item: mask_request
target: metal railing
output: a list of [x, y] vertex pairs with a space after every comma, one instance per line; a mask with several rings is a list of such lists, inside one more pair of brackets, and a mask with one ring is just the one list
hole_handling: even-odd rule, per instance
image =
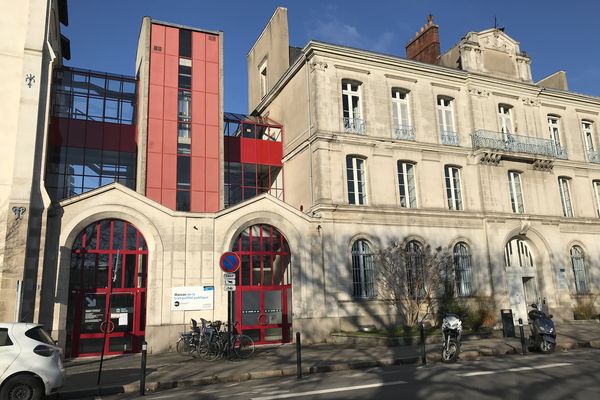
[[441, 133], [440, 131], [441, 139], [441, 143], [445, 145], [459, 146], [459, 140], [458, 133], [450, 131], [442, 131]]
[[592, 150], [588, 150], [588, 158], [589, 162], [594, 163], [600, 163], [600, 152], [598, 151]]
[[473, 150], [482, 148], [487, 149], [497, 150], [514, 153], [519, 153], [544, 156], [554, 158], [567, 159], [567, 152], [565, 148], [559, 146], [552, 140], [531, 137], [484, 130], [477, 130], [471, 135]]
[[358, 118], [354, 118], [344, 117], [343, 120], [344, 130], [346, 133], [365, 134], [364, 130], [365, 122], [363, 119]]
[[415, 141], [415, 129], [413, 126], [409, 125], [396, 125], [394, 129], [394, 134], [396, 139], [412, 141]]

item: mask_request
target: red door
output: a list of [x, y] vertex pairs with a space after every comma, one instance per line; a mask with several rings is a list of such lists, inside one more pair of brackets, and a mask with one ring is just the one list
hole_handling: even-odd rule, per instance
[[291, 315], [291, 271], [290, 264], [291, 256], [287, 242], [283, 235], [275, 228], [269, 225], [255, 225], [244, 230], [238, 238], [234, 246], [234, 251], [240, 256], [241, 266], [237, 273], [237, 285], [235, 297], [235, 309], [236, 321], [240, 323], [242, 332], [253, 338], [256, 344], [277, 343], [283, 343], [291, 341], [292, 320]]
[[68, 326], [71, 336], [69, 353], [73, 357], [99, 355], [104, 349], [104, 354], [120, 354], [140, 351], [145, 331], [147, 258], [148, 254], [146, 243], [142, 235], [132, 224], [119, 220], [103, 220], [92, 224], [83, 230], [76, 240], [72, 249], [71, 266], [69, 314]]

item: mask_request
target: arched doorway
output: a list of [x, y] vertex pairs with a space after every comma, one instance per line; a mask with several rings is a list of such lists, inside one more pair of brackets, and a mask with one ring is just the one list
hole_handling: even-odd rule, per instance
[[89, 224], [76, 238], [71, 250], [69, 290], [70, 294], [67, 321], [67, 356], [74, 357], [99, 355], [104, 349], [104, 354], [120, 354], [140, 351], [145, 332], [147, 267], [148, 250], [145, 239], [135, 226], [125, 221], [114, 219], [106, 219]]
[[522, 318], [527, 321], [527, 309], [530, 304], [539, 302], [540, 297], [538, 288], [537, 277], [537, 271], [535, 261], [536, 258], [533, 249], [528, 240], [521, 237], [514, 237], [505, 244], [505, 261], [508, 278], [507, 282], [508, 290], [509, 303], [514, 312], [514, 319]]
[[235, 297], [235, 312], [236, 320], [240, 323], [242, 332], [250, 336], [258, 344], [290, 342], [291, 338], [292, 316], [291, 285], [291, 253], [285, 237], [273, 226], [262, 224], [249, 227], [242, 231], [235, 241], [232, 250], [240, 256], [241, 266], [237, 273], [237, 285]]

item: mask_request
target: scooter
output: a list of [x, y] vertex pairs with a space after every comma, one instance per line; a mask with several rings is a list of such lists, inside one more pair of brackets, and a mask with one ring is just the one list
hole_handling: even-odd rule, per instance
[[442, 351], [442, 362], [449, 363], [456, 362], [460, 353], [462, 325], [461, 319], [455, 314], [447, 314], [442, 321], [442, 332], [443, 336]]
[[554, 324], [552, 320], [553, 316], [552, 314], [548, 314], [538, 309], [537, 304], [531, 304], [532, 309], [527, 313], [531, 324], [531, 334], [529, 338], [529, 351], [538, 350], [544, 353], [551, 353], [555, 350], [556, 344], [556, 332]]

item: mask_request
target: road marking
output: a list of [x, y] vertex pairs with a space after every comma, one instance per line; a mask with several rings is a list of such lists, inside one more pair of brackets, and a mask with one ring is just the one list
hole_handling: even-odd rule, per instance
[[271, 400], [287, 398], [306, 396], [339, 392], [353, 390], [357, 390], [364, 389], [387, 386], [403, 384], [408, 383], [404, 381], [394, 381], [392, 382], [386, 382], [371, 384], [347, 387], [343, 387], [327, 389], [298, 393], [283, 394], [270, 396], [258, 397], [253, 398], [250, 400]]
[[471, 372], [467, 373], [457, 374], [457, 376], [467, 377], [496, 374], [498, 373], [515, 372], [526, 371], [560, 367], [574, 365], [571, 363], [556, 363], [554, 364], [548, 364], [537, 366], [517, 367], [508, 369], [493, 371], [479, 371]]

